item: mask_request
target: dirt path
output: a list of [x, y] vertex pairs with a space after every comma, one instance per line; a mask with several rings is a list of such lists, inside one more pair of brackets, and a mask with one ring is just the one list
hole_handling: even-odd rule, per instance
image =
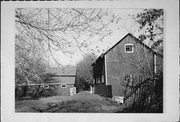
[[107, 98], [100, 96], [96, 94], [91, 94], [87, 91], [83, 91], [73, 96], [55, 96], [46, 98], [42, 98], [38, 100], [28, 100], [16, 101], [16, 112], [87, 112], [91, 113], [98, 112], [102, 113], [107, 112], [114, 112], [119, 111], [123, 108], [121, 106], [115, 103], [114, 103]]

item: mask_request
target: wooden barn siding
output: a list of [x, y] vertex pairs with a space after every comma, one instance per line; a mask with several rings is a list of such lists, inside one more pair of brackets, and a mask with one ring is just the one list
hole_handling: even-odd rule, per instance
[[94, 91], [95, 93], [105, 97], [112, 97], [112, 90], [110, 85], [100, 84], [95, 84], [94, 87]]
[[103, 73], [104, 75], [104, 70], [103, 72], [104, 66], [104, 58], [100, 58], [96, 63], [96, 65], [95, 63], [93, 70], [94, 68], [94, 74], [93, 72], [94, 76], [94, 77], [98, 77], [102, 75]]
[[[103, 60], [99, 60], [95, 65], [93, 68], [95, 83], [94, 86], [94, 93], [98, 94], [105, 97], [112, 97], [112, 93], [111, 86], [107, 86], [106, 84], [105, 73], [105, 68], [104, 57]], [[97, 78], [100, 77], [101, 83], [97, 83], [96, 78]], [[104, 75], [104, 83], [102, 83], [102, 75]]]
[[[104, 64], [104, 58], [102, 58], [96, 62], [96, 64], [94, 64], [94, 66], [93, 66], [93, 76], [96, 81], [96, 78], [99, 77], [101, 78], [103, 74], [105, 76], [105, 64]], [[104, 78], [104, 79], [106, 79]], [[101, 80], [102, 80], [102, 79]]]
[[[126, 88], [124, 87], [123, 82], [125, 74], [132, 74], [133, 76], [133, 82], [138, 82], [139, 78], [139, 76], [148, 76], [151, 74], [153, 74], [153, 57], [152, 52], [150, 52], [147, 48], [142, 46], [142, 45], [137, 42], [136, 42], [129, 36], [128, 36], [117, 45], [109, 52], [106, 54], [107, 58], [107, 85], [112, 85], [112, 95], [115, 96], [124, 96], [124, 93]], [[134, 52], [132, 53], [125, 53], [124, 46], [124, 45], [128, 43], [130, 43], [134, 44]]]
[[72, 85], [68, 84], [67, 86], [66, 84], [66, 88], [61, 88], [61, 85], [57, 85], [55, 86], [57, 91], [56, 90], [57, 94], [57, 95], [64, 96], [70, 96], [70, 88], [74, 87], [73, 83]]
[[156, 56], [156, 63], [157, 73], [163, 72], [163, 58], [159, 56]]
[[[52, 93], [50, 94], [54, 95], [67, 96], [71, 95], [70, 94], [70, 88], [74, 87], [74, 85], [68, 84], [66, 88], [61, 88], [61, 84], [51, 84], [50, 86], [49, 84], [49, 89], [46, 89], [46, 92], [50, 92], [46, 94]], [[40, 86], [38, 85], [28, 85], [27, 88], [27, 96], [33, 96], [38, 88]], [[22, 94], [23, 92], [23, 87], [25, 87], [25, 85], [20, 85], [19, 87], [18, 85], [18, 90], [22, 93], [21, 93], [17, 93], [17, 96], [22, 96]], [[42, 87], [39, 88], [42, 90]]]

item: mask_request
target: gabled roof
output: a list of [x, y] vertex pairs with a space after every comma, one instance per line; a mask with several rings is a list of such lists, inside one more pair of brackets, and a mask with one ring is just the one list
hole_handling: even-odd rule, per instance
[[129, 36], [135, 40], [135, 41], [139, 43], [145, 47], [149, 50], [153, 52], [152, 53], [161, 57], [162, 57], [164, 56], [156, 52], [148, 46], [134, 36], [130, 33], [127, 34], [119, 41], [115, 44], [109, 49], [104, 53], [99, 56], [95, 62], [100, 58], [101, 58], [114, 48], [116, 46], [120, 43], [128, 36]]
[[65, 67], [56, 67], [50, 68], [49, 67], [48, 72], [56, 75], [67, 75], [65, 76], [71, 75], [69, 76], [74, 75], [76, 75], [76, 67], [74, 66], [69, 66]]
[[47, 73], [53, 74], [51, 76], [51, 80], [47, 82], [49, 83], [53, 83], [68, 84], [75, 84], [76, 71], [76, 67], [74, 66], [69, 66], [65, 67], [55, 67], [48, 69]]

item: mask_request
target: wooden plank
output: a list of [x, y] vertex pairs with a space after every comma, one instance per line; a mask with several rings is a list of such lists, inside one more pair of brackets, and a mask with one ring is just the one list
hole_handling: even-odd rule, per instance
[[107, 70], [107, 58], [106, 60], [107, 56], [105, 54], [105, 84], [108, 85], [108, 81], [107, 76], [108, 75], [107, 72], [108, 68]]

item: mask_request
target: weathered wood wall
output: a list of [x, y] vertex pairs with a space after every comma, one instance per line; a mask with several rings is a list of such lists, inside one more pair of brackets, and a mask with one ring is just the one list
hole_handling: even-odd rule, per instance
[[[47, 96], [51, 95], [49, 96], [53, 95], [52, 96], [56, 95], [65, 96], [69, 96], [70, 94], [70, 88], [74, 87], [74, 85], [72, 84], [68, 84], [67, 83], [66, 88], [61, 88], [61, 84], [49, 84], [48, 86], [50, 87], [47, 89], [43, 88], [42, 85], [32, 85], [24, 86], [26, 85], [21, 85], [16, 88], [16, 92], [15, 93], [16, 97], [20, 97], [24, 94], [22, 93], [26, 92], [26, 96], [34, 96], [34, 95], [37, 91], [38, 90], [37, 96], [38, 95], [43, 96]], [[25, 86], [26, 88], [27, 86], [26, 91], [24, 91]]]
[[110, 85], [100, 84], [95, 84], [94, 87], [94, 93], [98, 94], [105, 97], [112, 97], [112, 89]]
[[60, 85], [56, 86], [57, 91], [57, 95], [66, 96], [70, 96], [70, 88], [73, 88], [75, 86], [71, 84], [69, 84], [65, 86], [67, 87], [65, 88], [61, 88], [61, 86]]
[[93, 68], [93, 77], [95, 78], [100, 77], [102, 77], [100, 76], [105, 74], [104, 65], [104, 56], [103, 58], [101, 57], [96, 61], [98, 62], [94, 63]]
[[[146, 47], [135, 41], [132, 39], [135, 39], [130, 36], [125, 37], [120, 43], [113, 48], [106, 54], [107, 58], [107, 85], [111, 85], [112, 87], [112, 95], [115, 96], [124, 96], [125, 92], [126, 92], [126, 88], [124, 84], [124, 78], [126, 74], [131, 74], [133, 77], [133, 84], [134, 84], [139, 81], [139, 76], [146, 77], [153, 75], [153, 69], [154, 71], [153, 64], [153, 55], [151, 51], [146, 48]], [[134, 45], [134, 52], [132, 53], [125, 53], [125, 44], [127, 44], [130, 43]]]
[[157, 73], [159, 73], [163, 72], [163, 57], [157, 56], [156, 57], [156, 63]]

